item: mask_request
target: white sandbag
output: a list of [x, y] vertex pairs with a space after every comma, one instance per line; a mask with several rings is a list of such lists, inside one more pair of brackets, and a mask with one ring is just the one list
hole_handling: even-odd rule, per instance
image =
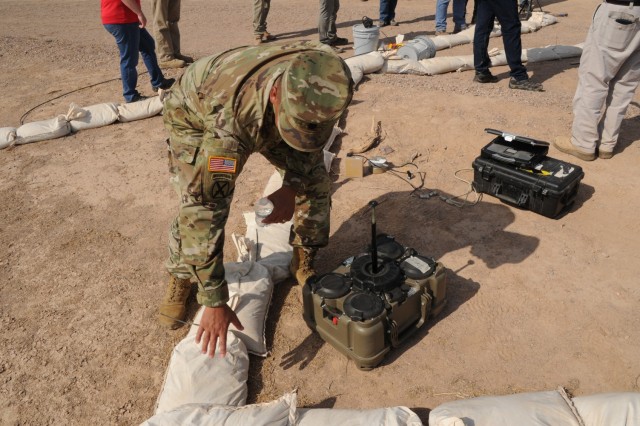
[[384, 64], [384, 58], [381, 53], [375, 51], [362, 55], [360, 55], [345, 59], [346, 63], [350, 69], [353, 81], [355, 87], [360, 82], [364, 74], [374, 73], [381, 69]]
[[66, 115], [66, 118], [70, 124], [72, 132], [76, 132], [82, 130], [101, 127], [111, 124], [118, 120], [118, 105], [115, 103], [103, 103], [81, 108], [75, 104], [71, 104], [69, 111]]
[[141, 425], [145, 426], [172, 426], [183, 425], [216, 426], [224, 425], [233, 426], [287, 426], [295, 424], [296, 408], [296, 392], [286, 394], [274, 402], [250, 405], [239, 407], [205, 404], [187, 404], [168, 412], [156, 414]]
[[225, 357], [218, 356], [218, 348], [215, 357], [211, 358], [201, 353], [201, 345], [195, 343], [195, 334], [190, 334], [181, 341], [174, 349], [169, 364], [165, 380], [156, 404], [156, 414], [170, 411], [184, 404], [191, 403], [201, 403], [231, 405], [245, 405], [247, 396], [247, 387], [246, 383], [248, 375], [249, 361], [246, 348], [242, 341], [232, 333], [228, 333], [226, 347], [227, 353]]
[[118, 113], [118, 121], [123, 122], [128, 122], [148, 118], [160, 114], [163, 108], [163, 103], [159, 96], [154, 96], [140, 101], [122, 104], [118, 105], [117, 109]]
[[[244, 343], [249, 353], [260, 356], [266, 356], [268, 352], [266, 346], [265, 334], [266, 319], [273, 291], [273, 283], [266, 268], [261, 264], [251, 261], [232, 263], [225, 263], [225, 278], [228, 284], [229, 298], [228, 304], [235, 313], [243, 326], [245, 330], [239, 331], [232, 324], [228, 328]], [[199, 324], [205, 307], [201, 307], [193, 320], [194, 324]], [[199, 326], [193, 325], [188, 332], [187, 337], [195, 337]]]
[[4, 149], [13, 143], [16, 138], [16, 129], [12, 127], [5, 127], [0, 129], [0, 149]]
[[28, 123], [21, 126], [16, 130], [16, 138], [15, 143], [18, 145], [41, 141], [54, 139], [68, 135], [71, 131], [71, 128], [68, 122], [64, 116], [61, 115], [52, 119]]
[[329, 425], [352, 426], [370, 426], [374, 425], [395, 426], [422, 426], [422, 423], [417, 415], [407, 407], [399, 406], [394, 407], [364, 410], [346, 409], [298, 409], [296, 425], [301, 426], [325, 426]]
[[524, 426], [556, 425], [571, 426], [582, 426], [581, 422], [574, 411], [571, 401], [565, 391], [560, 388], [556, 391], [529, 393], [501, 396], [482, 397], [448, 402], [440, 405], [430, 412], [429, 419], [429, 426], [511, 426], [515, 425]]
[[573, 398], [573, 402], [585, 426], [640, 426], [640, 393], [606, 393], [587, 396], [577, 397]]
[[244, 342], [249, 353], [260, 356], [264, 356], [268, 354], [265, 335], [266, 319], [273, 291], [273, 283], [270, 278], [267, 268], [256, 262], [245, 262], [241, 263], [225, 263], [225, 276], [228, 283], [230, 298], [230, 304], [244, 328], [243, 330], [237, 330], [232, 324], [229, 328]]

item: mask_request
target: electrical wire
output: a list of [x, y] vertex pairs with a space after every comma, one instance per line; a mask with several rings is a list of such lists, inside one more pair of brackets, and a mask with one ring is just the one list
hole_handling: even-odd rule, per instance
[[[47, 100], [33, 107], [23, 114], [20, 119], [20, 125], [23, 125], [26, 117], [33, 111], [41, 106], [53, 101], [61, 98], [68, 95], [79, 91], [97, 86], [103, 84], [108, 83], [122, 79], [119, 77], [92, 84], [79, 88], [73, 90], [62, 94], [53, 98]], [[143, 71], [137, 75], [142, 75], [148, 73], [148, 71]]]
[[[462, 208], [466, 206], [472, 206], [477, 204], [482, 198], [482, 193], [478, 193], [473, 184], [473, 183], [458, 176], [458, 173], [464, 171], [474, 171], [470, 168], [466, 168], [464, 169], [460, 169], [454, 172], [454, 177], [459, 180], [468, 184], [470, 189], [466, 193], [456, 196], [449, 197], [441, 196], [440, 195], [440, 199], [447, 203], [457, 207]], [[468, 201], [469, 196], [472, 192], [476, 194], [476, 198], [473, 202]], [[465, 199], [461, 201], [456, 200], [463, 197]]]
[[[407, 179], [403, 177], [401, 173], [393, 169], [403, 168], [402, 167], [412, 166], [418, 169], [418, 166], [414, 163], [410, 161], [398, 166], [382, 166], [377, 164], [367, 157], [363, 155], [357, 154], [347, 154], [348, 157], [356, 157], [365, 159], [373, 168], [379, 168], [402, 180], [411, 186], [414, 190], [408, 195], [412, 195], [414, 192], [423, 189], [426, 178], [426, 173], [418, 171], [417, 175], [420, 179], [420, 185], [418, 186], [414, 185]], [[410, 178], [413, 176], [409, 171], [407, 174]]]

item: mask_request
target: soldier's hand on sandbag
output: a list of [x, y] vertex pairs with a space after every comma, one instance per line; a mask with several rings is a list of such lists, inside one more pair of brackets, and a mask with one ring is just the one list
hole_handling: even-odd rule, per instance
[[262, 223], [266, 224], [279, 223], [283, 223], [289, 221], [293, 216], [295, 208], [295, 201], [296, 191], [292, 188], [288, 186], [283, 186], [271, 194], [267, 198], [274, 204], [273, 212], [268, 216], [263, 219]]
[[225, 305], [218, 307], [205, 307], [196, 336], [196, 343], [199, 344], [202, 342], [202, 354], [208, 354], [211, 358], [215, 355], [216, 345], [219, 341], [220, 354], [223, 358], [226, 354], [226, 341], [229, 324], [233, 324], [239, 331], [244, 329], [237, 316], [229, 306]]

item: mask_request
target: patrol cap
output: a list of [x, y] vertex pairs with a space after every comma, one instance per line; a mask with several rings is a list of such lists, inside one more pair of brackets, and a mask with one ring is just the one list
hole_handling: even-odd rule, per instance
[[349, 69], [342, 59], [335, 54], [319, 50], [309, 50], [296, 55], [285, 70], [281, 79], [280, 110], [278, 114], [277, 126], [281, 136], [287, 144], [297, 150], [307, 152], [317, 151], [322, 148], [329, 138], [334, 126], [350, 102], [353, 92], [353, 85]]

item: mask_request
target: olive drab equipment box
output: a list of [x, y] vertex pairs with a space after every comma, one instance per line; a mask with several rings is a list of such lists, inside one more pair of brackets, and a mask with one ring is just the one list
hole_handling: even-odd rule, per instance
[[[377, 366], [392, 347], [397, 347], [422, 326], [430, 318], [441, 312], [446, 302], [446, 288], [445, 271], [443, 265], [431, 258], [417, 253], [414, 249], [402, 246], [387, 234], [375, 234], [375, 253], [363, 254], [349, 258], [339, 265], [333, 272], [308, 279], [302, 290], [305, 323], [313, 330], [317, 331], [322, 338], [355, 362], [360, 369], [369, 370]], [[377, 260], [378, 267], [373, 269], [374, 259]]]

